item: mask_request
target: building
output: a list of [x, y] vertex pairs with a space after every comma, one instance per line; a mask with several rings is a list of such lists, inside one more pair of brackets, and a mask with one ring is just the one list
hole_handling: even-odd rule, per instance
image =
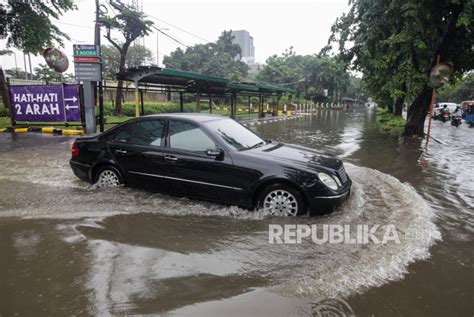
[[236, 31], [231, 31], [232, 36], [234, 36], [234, 40], [232, 41], [236, 44], [239, 44], [242, 50], [242, 54], [241, 55], [243, 61], [254, 61], [255, 51], [255, 49], [253, 43], [253, 38], [248, 31], [244, 30], [238, 30]]
[[236, 31], [231, 31], [232, 36], [234, 36], [233, 43], [237, 44], [241, 47], [242, 51], [241, 56], [241, 60], [249, 66], [250, 72], [254, 72], [259, 70], [261, 64], [255, 63], [255, 48], [253, 42], [253, 38], [248, 31], [244, 30], [238, 30]]

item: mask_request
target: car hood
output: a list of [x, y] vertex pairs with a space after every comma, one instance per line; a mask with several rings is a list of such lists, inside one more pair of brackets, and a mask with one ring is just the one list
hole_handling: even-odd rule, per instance
[[342, 164], [342, 161], [325, 152], [312, 149], [297, 145], [280, 143], [272, 143], [267, 145], [250, 151], [253, 155], [275, 160], [282, 163], [295, 164], [305, 168], [317, 170], [322, 168], [327, 169], [338, 170]]

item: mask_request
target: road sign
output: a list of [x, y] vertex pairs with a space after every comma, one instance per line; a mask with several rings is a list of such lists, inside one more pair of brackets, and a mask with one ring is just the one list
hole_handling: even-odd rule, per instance
[[19, 86], [11, 85], [10, 92], [12, 97], [13, 113], [13, 119], [17, 121], [42, 122], [76, 122], [81, 121], [79, 94], [79, 85], [69, 85], [41, 86], [37, 85], [27, 86]]
[[74, 62], [77, 63], [84, 63], [82, 62], [89, 63], [96, 63], [100, 62], [100, 58], [98, 57], [74, 57]]
[[101, 64], [99, 63], [75, 63], [75, 79], [78, 81], [100, 81], [101, 79]]
[[74, 57], [98, 57], [100, 56], [99, 52], [99, 48], [95, 45], [93, 45], [73, 44]]
[[81, 120], [80, 104], [79, 93], [79, 85], [69, 85], [64, 87], [63, 92], [63, 96], [66, 119], [67, 122], [80, 122]]

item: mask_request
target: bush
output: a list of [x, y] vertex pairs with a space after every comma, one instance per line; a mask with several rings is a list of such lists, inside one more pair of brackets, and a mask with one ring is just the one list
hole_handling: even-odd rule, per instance
[[10, 115], [9, 109], [2, 107], [0, 107], [0, 117], [9, 117]]
[[[180, 110], [179, 104], [171, 103], [145, 103], [144, 105], [145, 115], [165, 113], [179, 112]], [[123, 103], [122, 106], [122, 115], [131, 117], [135, 117], [135, 104], [131, 103]], [[113, 115], [113, 108], [111, 103], [104, 103], [104, 113], [107, 117]], [[185, 112], [191, 112], [195, 110], [195, 103], [186, 103], [183, 108]]]
[[382, 127], [387, 130], [393, 130], [398, 131], [403, 129], [406, 123], [406, 121], [403, 117], [399, 116], [395, 116], [386, 109], [377, 108], [377, 120]]

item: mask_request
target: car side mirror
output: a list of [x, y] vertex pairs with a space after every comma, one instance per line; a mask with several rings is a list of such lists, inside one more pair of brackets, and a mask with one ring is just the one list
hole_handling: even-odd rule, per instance
[[214, 158], [219, 159], [223, 158], [224, 154], [224, 151], [222, 149], [218, 148], [208, 148], [206, 151], [206, 155], [212, 157], [216, 157]]

